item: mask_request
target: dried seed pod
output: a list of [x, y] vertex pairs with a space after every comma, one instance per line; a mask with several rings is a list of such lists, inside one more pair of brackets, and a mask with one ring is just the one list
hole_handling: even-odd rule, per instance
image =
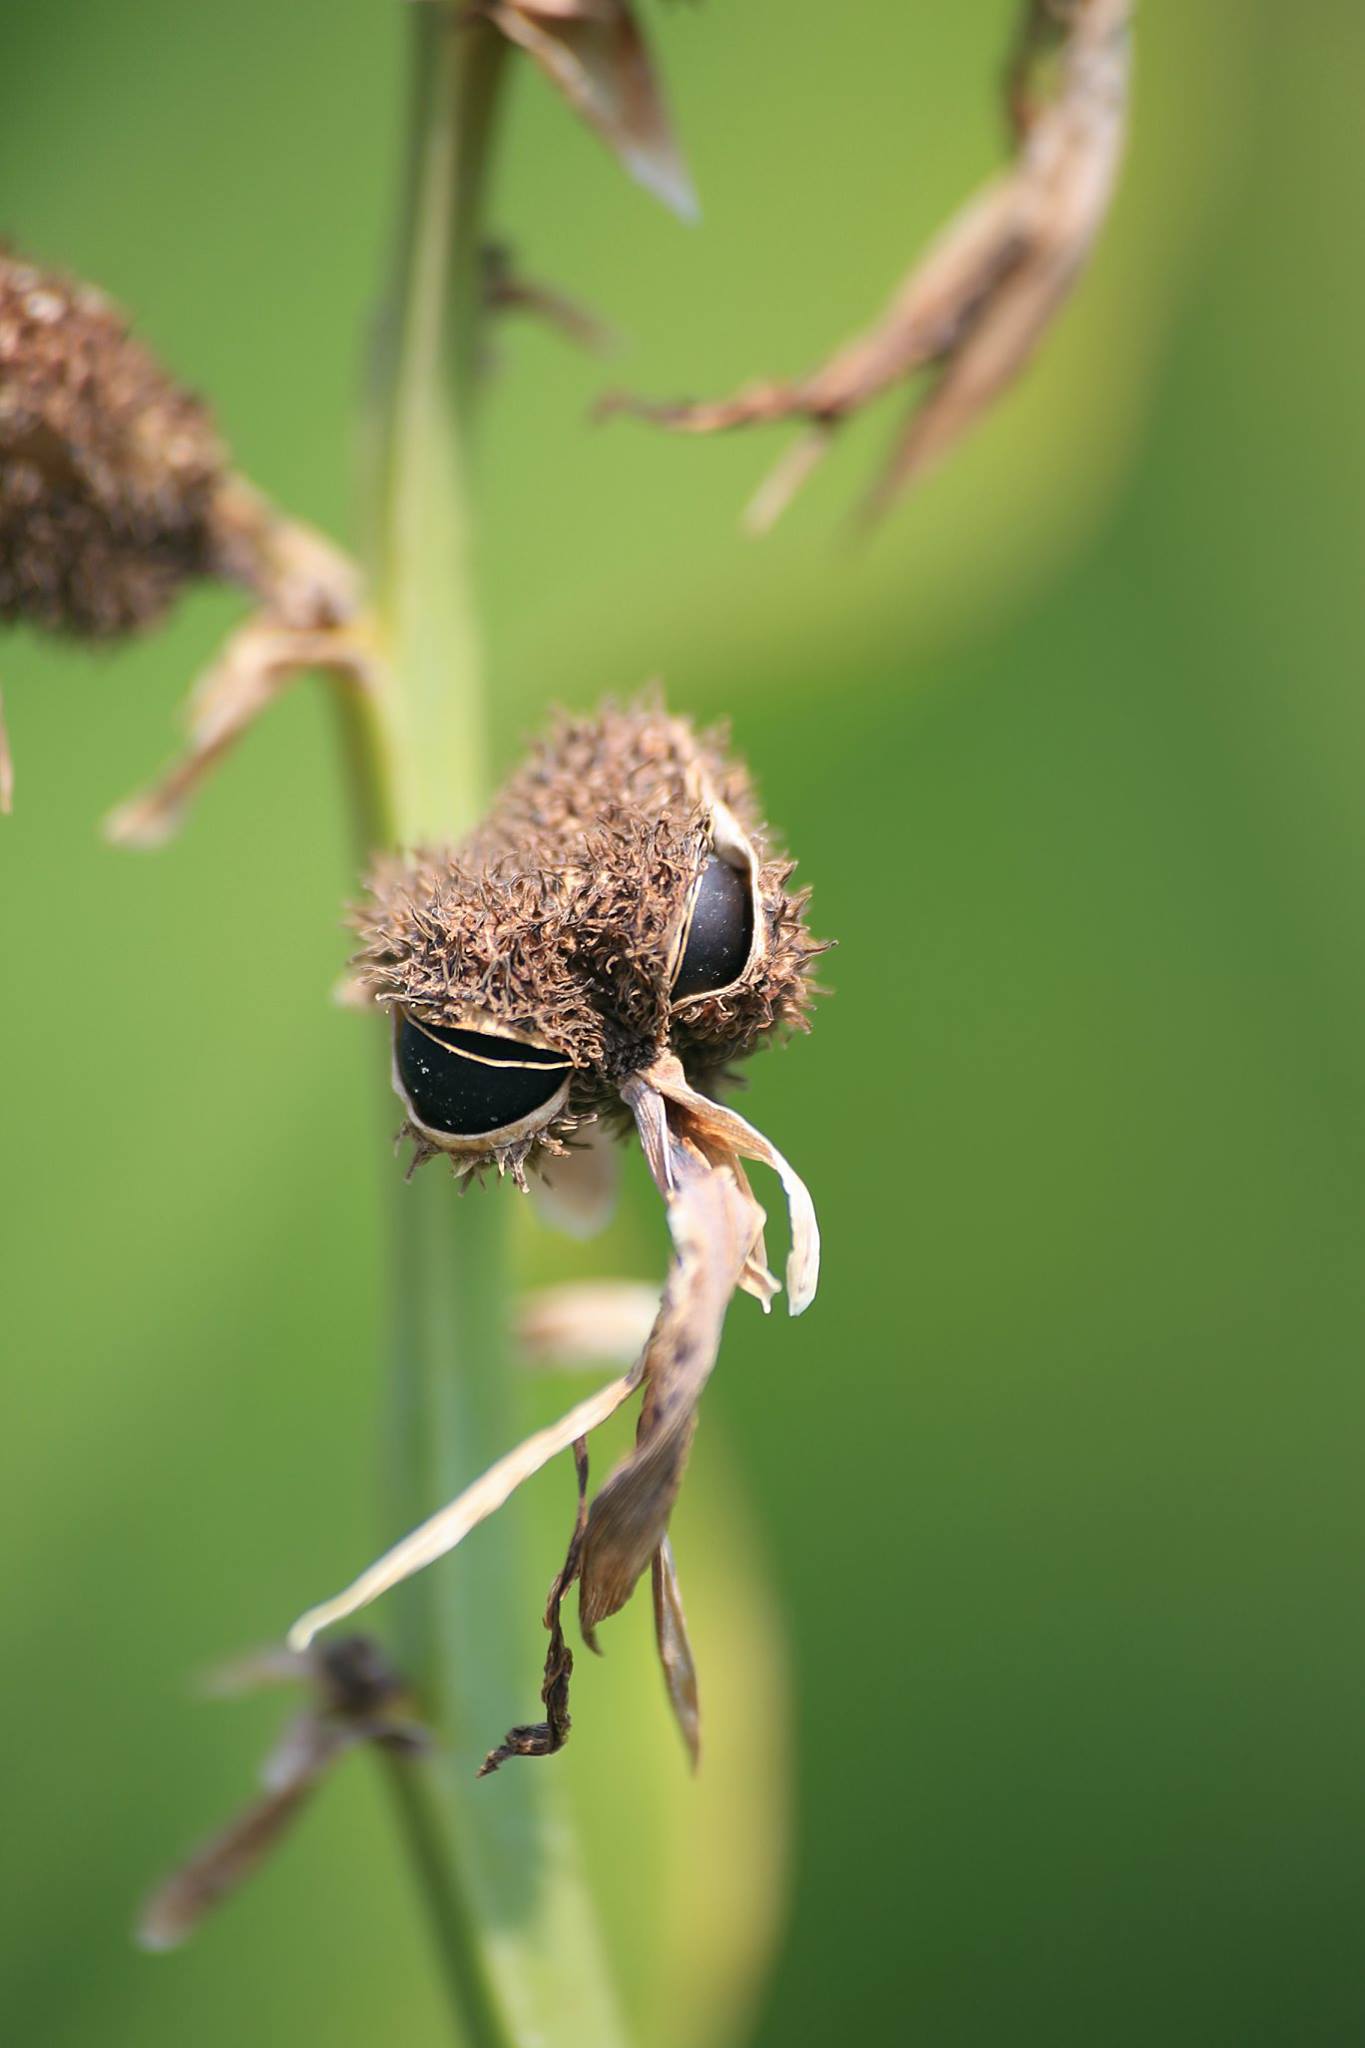
[[[159, 624], [186, 583], [208, 577], [249, 590], [260, 607], [254, 633], [235, 636], [230, 659], [217, 669], [213, 745], [196, 736], [193, 755], [154, 821], [144, 804], [144, 837], [161, 836], [188, 790], [263, 701], [261, 655], [273, 680], [321, 657], [354, 674], [354, 651], [345, 631], [357, 612], [357, 581], [350, 565], [319, 537], [283, 518], [233, 470], [207, 406], [168, 374], [108, 298], [90, 286], [35, 266], [0, 246], [0, 618], [92, 640], [111, 640]], [[0, 802], [7, 781], [0, 735]], [[231, 717], [225, 700], [235, 692], [240, 706]]]
[[[729, 1303], [738, 1287], [768, 1306], [778, 1287], [763, 1253], [764, 1219], [741, 1162], [758, 1159], [780, 1174], [793, 1222], [786, 1281], [793, 1314], [814, 1297], [820, 1243], [809, 1194], [785, 1160], [752, 1126], [712, 1098], [728, 1067], [788, 1027], [805, 1027], [816, 943], [805, 930], [806, 893], [789, 890], [792, 864], [771, 850], [746, 772], [709, 736], [650, 703], [560, 722], [503, 789], [486, 820], [458, 849], [383, 862], [358, 913], [357, 988], [392, 1015], [395, 1084], [420, 1163], [443, 1152], [461, 1175], [485, 1168], [548, 1180], [562, 1206], [580, 1147], [590, 1203], [601, 1211], [601, 1135], [624, 1135], [632, 1119], [665, 1204], [675, 1253], [658, 1313], [630, 1370], [519, 1447], [291, 1633], [298, 1646], [452, 1548], [532, 1473], [573, 1445], [586, 1489], [585, 1437], [643, 1387], [637, 1444], [580, 1514], [545, 1616], [552, 1639], [543, 1688], [548, 1720], [512, 1730], [486, 1766], [559, 1749], [568, 1733], [569, 1656], [559, 1606], [576, 1579], [585, 1639], [623, 1604], [646, 1568], [653, 1572], [657, 1638], [670, 1696], [692, 1755], [699, 1743], [696, 1680], [667, 1530]], [[592, 1348], [579, 1317], [573, 1342]]]
[[[454, 852], [429, 851], [381, 863], [355, 919], [363, 944], [354, 965], [360, 989], [394, 1015], [396, 1083], [421, 1160], [444, 1150], [461, 1171], [488, 1164], [519, 1177], [533, 1154], [555, 1179], [550, 1160], [597, 1118], [621, 1120], [620, 1082], [672, 1049], [693, 1081], [701, 1084], [787, 1026], [805, 1026], [811, 959], [821, 950], [804, 929], [806, 893], [789, 889], [793, 864], [771, 850], [744, 769], [725, 759], [718, 735], [701, 735], [655, 706], [608, 707], [591, 720], [563, 719], [505, 786], [485, 822]], [[461, 1130], [431, 1121], [435, 1076], [421, 1072], [444, 1047], [457, 1059], [522, 1078], [503, 1095], [507, 1117]], [[474, 1098], [455, 1074], [448, 1085]], [[568, 1086], [550, 1085], [557, 1066]]]

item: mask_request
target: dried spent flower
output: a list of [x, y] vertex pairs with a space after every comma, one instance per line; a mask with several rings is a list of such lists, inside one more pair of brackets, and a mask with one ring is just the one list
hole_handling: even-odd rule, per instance
[[248, 1656], [212, 1675], [207, 1688], [216, 1696], [232, 1696], [273, 1684], [305, 1682], [313, 1692], [312, 1704], [289, 1722], [261, 1768], [262, 1790], [239, 1815], [191, 1855], [146, 1901], [136, 1927], [140, 1945], [162, 1951], [180, 1945], [214, 1907], [245, 1883], [290, 1828], [315, 1787], [345, 1753], [371, 1743], [397, 1758], [426, 1755], [431, 1745], [426, 1729], [405, 1715], [406, 1688], [372, 1639], [352, 1635], [302, 1653], [280, 1645]]
[[477, 11], [533, 60], [571, 107], [598, 133], [633, 178], [684, 219], [694, 219], [698, 211], [694, 190], [675, 138], [647, 46], [628, 0], [483, 0]]
[[[657, 1639], [670, 1697], [693, 1756], [699, 1743], [695, 1675], [667, 1530], [731, 1297], [742, 1288], [768, 1307], [779, 1289], [763, 1250], [764, 1219], [742, 1162], [756, 1159], [778, 1172], [792, 1216], [786, 1287], [794, 1315], [814, 1298], [820, 1247], [814, 1211], [804, 1184], [764, 1136], [713, 1097], [732, 1064], [785, 1029], [806, 1026], [812, 959], [824, 949], [805, 930], [806, 893], [788, 890], [793, 865], [770, 850], [746, 773], [719, 743], [649, 702], [580, 720], [563, 718], [503, 789], [486, 820], [460, 847], [382, 863], [357, 914], [359, 986], [391, 1015], [394, 1080], [419, 1165], [443, 1152], [463, 1177], [492, 1167], [524, 1186], [548, 1184], [561, 1207], [572, 1209], [576, 1161], [588, 1159], [587, 1202], [600, 1215], [602, 1136], [623, 1136], [633, 1122], [665, 1206], [674, 1252], [661, 1303], [630, 1369], [517, 1447], [332, 1600], [304, 1615], [289, 1637], [298, 1648], [451, 1549], [551, 1458], [573, 1447], [579, 1474], [579, 1510], [566, 1560], [550, 1592], [544, 1723], [512, 1730], [485, 1767], [563, 1746], [571, 1659], [559, 1621], [562, 1598], [576, 1581], [584, 1640], [623, 1605], [646, 1568], [653, 1574]], [[636, 1443], [588, 1505], [586, 1437], [642, 1388]], [[550, 1321], [550, 1349], [566, 1329], [582, 1351], [591, 1347], [580, 1312], [562, 1301]]]
[[[213, 720], [197, 720], [190, 754], [164, 789], [123, 816], [116, 837], [165, 837], [190, 790], [279, 684], [280, 677], [317, 664], [358, 676], [357, 577], [350, 564], [318, 535], [284, 518], [234, 470], [206, 405], [171, 378], [111, 301], [93, 287], [30, 264], [0, 244], [0, 618], [92, 640], [111, 640], [158, 625], [188, 582], [216, 578], [249, 591], [260, 610], [234, 637], [212, 677]], [[0, 803], [7, 807], [10, 773], [0, 731]]]
[[[613, 393], [600, 402], [600, 413], [626, 412], [682, 434], [705, 435], [756, 425], [804, 420], [808, 428], [753, 496], [745, 518], [751, 531], [765, 531], [774, 523], [827, 451], [840, 424], [884, 393], [926, 370], [935, 373], [926, 393], [915, 403], [869, 500], [869, 511], [881, 511], [935, 465], [1021, 372], [1082, 271], [1111, 204], [1124, 142], [1133, 0], [1027, 0], [1005, 87], [1016, 149], [1014, 162], [972, 198], [936, 238], [873, 327], [840, 347], [819, 369], [796, 381], [761, 381], [717, 402], [666, 404]], [[1050, 98], [1040, 85], [1045, 68], [1056, 73]]]

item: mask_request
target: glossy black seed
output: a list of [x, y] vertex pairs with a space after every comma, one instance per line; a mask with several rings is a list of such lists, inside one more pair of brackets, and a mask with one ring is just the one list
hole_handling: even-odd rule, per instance
[[712, 856], [704, 869], [695, 902], [690, 930], [672, 991], [674, 1000], [724, 988], [738, 979], [747, 963], [753, 946], [753, 915], [752, 894], [747, 877], [718, 857]]
[[520, 1121], [549, 1102], [561, 1085], [569, 1068], [560, 1054], [471, 1031], [445, 1030], [420, 1025], [404, 1012], [399, 1021], [397, 1040], [397, 1071], [413, 1112], [422, 1125], [453, 1136], [472, 1137], [490, 1134]]

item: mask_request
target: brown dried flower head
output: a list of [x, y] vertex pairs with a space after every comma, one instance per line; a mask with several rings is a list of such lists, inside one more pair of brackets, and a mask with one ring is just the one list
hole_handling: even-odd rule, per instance
[[163, 837], [191, 785], [260, 705], [262, 659], [274, 679], [287, 664], [281, 637], [298, 636], [287, 653], [350, 668], [353, 654], [337, 629], [356, 612], [356, 580], [349, 564], [317, 536], [285, 519], [234, 471], [206, 404], [171, 378], [110, 299], [91, 286], [34, 265], [0, 245], [0, 619], [102, 641], [158, 625], [186, 583], [207, 577], [249, 590], [260, 608], [250, 630], [235, 636], [211, 677], [213, 744], [208, 746], [197, 706], [192, 754], [165, 789], [123, 821], [122, 837]]
[[[464, 1170], [490, 1163], [521, 1178], [523, 1162], [538, 1152], [544, 1166], [599, 1116], [622, 1121], [620, 1084], [666, 1052], [676, 1054], [689, 1081], [700, 1087], [784, 1026], [804, 1026], [810, 958], [819, 950], [804, 930], [805, 893], [789, 890], [794, 863], [770, 850], [745, 770], [724, 758], [717, 735], [698, 737], [686, 723], [650, 705], [561, 721], [502, 790], [486, 821], [458, 849], [382, 863], [355, 918], [363, 943], [355, 964], [363, 992], [393, 1013], [396, 1082], [421, 1159], [443, 1150]], [[505, 1078], [502, 1096], [517, 1114], [495, 1124], [499, 1077], [474, 1075], [459, 1066], [480, 1059], [530, 1063]], [[462, 1079], [470, 1099], [462, 1128]]]
[[205, 405], [172, 381], [103, 294], [0, 252], [0, 617], [95, 637], [120, 633], [159, 621], [186, 578], [215, 572], [214, 508], [226, 482], [225, 453]]
[[[548, 1190], [559, 1221], [600, 1219], [609, 1139], [635, 1124], [650, 1171], [665, 1199], [675, 1256], [660, 1307], [630, 1370], [508, 1455], [332, 1601], [306, 1615], [290, 1637], [299, 1646], [450, 1549], [556, 1453], [575, 1449], [580, 1506], [567, 1559], [550, 1592], [544, 1723], [514, 1729], [488, 1760], [555, 1751], [567, 1736], [570, 1657], [559, 1620], [562, 1596], [577, 1581], [586, 1641], [651, 1569], [659, 1649], [671, 1699], [693, 1755], [698, 1743], [697, 1689], [667, 1529], [729, 1302], [739, 1287], [768, 1307], [778, 1288], [763, 1251], [764, 1219], [742, 1162], [757, 1159], [779, 1173], [791, 1211], [788, 1304], [798, 1314], [814, 1296], [820, 1249], [813, 1208], [801, 1180], [764, 1136], [714, 1097], [731, 1063], [807, 1017], [812, 958], [824, 949], [805, 930], [805, 893], [790, 890], [792, 863], [771, 849], [746, 772], [709, 736], [651, 702], [560, 722], [501, 792], [486, 821], [453, 853], [428, 852], [382, 867], [360, 912], [359, 987], [392, 1015], [394, 1078], [420, 1162], [443, 1152], [462, 1175], [490, 1166]], [[588, 1506], [585, 1437], [639, 1389], [644, 1390], [636, 1445]], [[561, 1315], [581, 1349], [581, 1317]]]

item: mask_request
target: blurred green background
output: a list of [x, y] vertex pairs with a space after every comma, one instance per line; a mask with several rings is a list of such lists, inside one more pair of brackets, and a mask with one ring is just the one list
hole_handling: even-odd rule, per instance
[[[1359, 209], [1365, 16], [1347, 0], [1143, 6], [1133, 151], [1112, 228], [1064, 323], [1020, 392], [867, 548], [850, 546], [846, 514], [892, 422], [862, 424], [770, 541], [744, 543], [736, 516], [777, 443], [678, 444], [584, 418], [603, 376], [674, 396], [803, 365], [874, 310], [910, 255], [998, 154], [993, 88], [1011, 8], [752, 0], [651, 17], [705, 213], [688, 232], [630, 187], [533, 75], [517, 79], [497, 214], [527, 263], [594, 303], [627, 340], [606, 371], [526, 327], [507, 330], [483, 448], [487, 611], [499, 765], [551, 697], [580, 704], [662, 672], [678, 709], [731, 717], [839, 949], [813, 1037], [755, 1065], [749, 1110], [809, 1178], [829, 1248], [820, 1302], [798, 1325], [736, 1306], [677, 1533], [711, 1716], [712, 1766], [688, 1786], [635, 1614], [585, 1680], [564, 1772], [589, 1829], [612, 1945], [641, 2041], [1294, 2044], [1358, 2042], [1365, 2027], [1360, 1234], [1365, 1183], [1361, 579], [1365, 518]], [[437, 1983], [378, 1785], [363, 1764], [340, 1776], [276, 1866], [180, 1957], [138, 1956], [126, 1928], [143, 1885], [241, 1796], [276, 1710], [187, 1705], [186, 1673], [275, 1631], [373, 1545], [386, 1150], [374, 1128], [368, 1025], [330, 1006], [351, 871], [326, 704], [311, 688], [270, 716], [162, 857], [105, 851], [94, 822], [169, 752], [174, 704], [237, 609], [205, 596], [157, 640], [102, 659], [11, 634], [0, 655], [20, 774], [18, 814], [0, 836], [4, 1424], [6, 1752], [0, 1995], [6, 2038], [57, 2048], [446, 2039]], [[244, 468], [291, 510], [353, 532], [353, 406], [397, 158], [404, 20], [396, 0], [239, 0], [234, 9], [73, 0], [7, 12], [0, 89], [0, 224], [30, 251], [103, 281], [180, 373], [212, 395]], [[528, 1274], [662, 1267], [658, 1207], [642, 1186], [606, 1245], [576, 1251], [521, 1233]], [[533, 1564], [544, 1582], [564, 1502], [551, 1488]], [[786, 1657], [792, 1715], [764, 1739]]]

